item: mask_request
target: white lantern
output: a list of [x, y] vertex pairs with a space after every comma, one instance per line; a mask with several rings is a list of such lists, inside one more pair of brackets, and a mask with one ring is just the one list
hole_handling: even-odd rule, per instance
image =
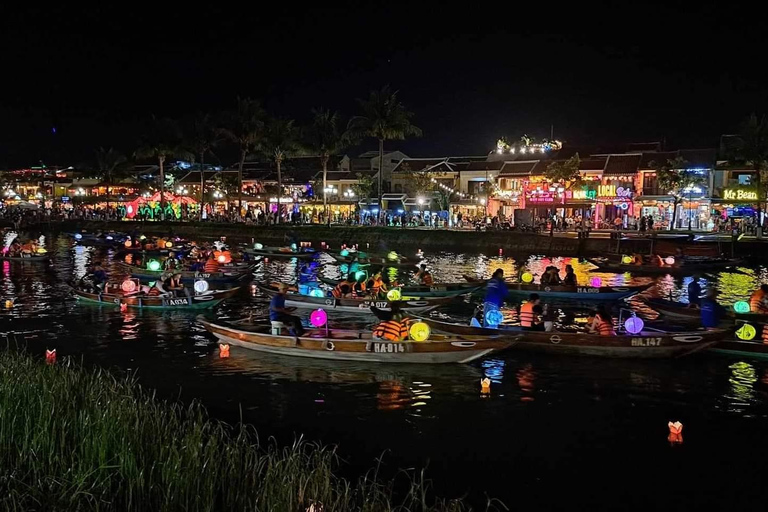
[[196, 293], [201, 294], [206, 293], [209, 289], [209, 283], [205, 280], [199, 280], [194, 283], [194, 289]]

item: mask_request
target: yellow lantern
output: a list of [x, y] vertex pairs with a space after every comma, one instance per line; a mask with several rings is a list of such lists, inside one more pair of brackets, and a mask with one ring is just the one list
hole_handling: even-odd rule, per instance
[[173, 247], [173, 243], [169, 241], [170, 242], [166, 242], [165, 247], [169, 249]]
[[388, 291], [387, 294], [387, 299], [391, 301], [397, 301], [401, 300], [401, 292], [399, 288], [395, 288], [393, 289]]
[[425, 341], [429, 338], [430, 334], [430, 329], [428, 325], [424, 322], [416, 322], [410, 327], [409, 332], [411, 339], [418, 342]]
[[625, 264], [630, 264], [633, 262], [633, 258], [631, 256], [625, 255], [622, 258], [622, 263]]
[[735, 332], [739, 339], [747, 341], [754, 339], [757, 333], [755, 327], [749, 324], [745, 324]]
[[533, 280], [533, 276], [530, 272], [526, 272], [522, 274], [521, 278], [524, 283], [531, 283]]
[[48, 251], [44, 248], [41, 247], [36, 250], [37, 254], [46, 254], [47, 252]]
[[132, 244], [132, 241], [129, 239], [124, 242], [124, 246], [127, 248], [131, 248]]
[[490, 393], [491, 381], [488, 377], [481, 379], [480, 383], [481, 385], [481, 393], [484, 394], [488, 394]]

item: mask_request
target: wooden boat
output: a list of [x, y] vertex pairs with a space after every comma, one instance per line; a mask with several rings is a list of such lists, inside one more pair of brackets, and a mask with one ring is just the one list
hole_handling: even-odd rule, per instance
[[731, 355], [741, 357], [764, 358], [768, 359], [768, 344], [764, 343], [759, 340], [745, 341], [734, 339], [726, 339], [718, 343], [707, 351], [727, 355]]
[[120, 306], [124, 304], [129, 307], [138, 308], [181, 309], [200, 309], [212, 307], [236, 294], [239, 288], [210, 291], [204, 294], [195, 294], [191, 292], [183, 296], [169, 297], [138, 295], [128, 295], [107, 293], [95, 294], [73, 288], [73, 292], [78, 300], [113, 306]]
[[[444, 283], [434, 284], [430, 286], [422, 285], [399, 286], [402, 295], [427, 298], [440, 297], [452, 297], [467, 294], [477, 290], [485, 286], [484, 282], [473, 283], [466, 282], [462, 283]], [[318, 280], [324, 283], [334, 287], [341, 281], [318, 276]]]
[[0, 256], [0, 261], [14, 261], [30, 263], [42, 263], [46, 262], [50, 260], [50, 256], [46, 253], [47, 254], [38, 254], [23, 256]]
[[[515, 299], [525, 298], [532, 293], [537, 293], [542, 299], [546, 298], [585, 301], [610, 301], [623, 299], [646, 290], [651, 284], [635, 286], [610, 286], [602, 287], [580, 286], [568, 286], [539, 284], [511, 283], [507, 282], [508, 296]], [[478, 280], [471, 277], [464, 276], [469, 282], [478, 282]]]
[[[646, 303], [652, 308], [667, 317], [696, 323], [700, 321], [700, 310], [697, 308], [692, 308], [686, 303], [679, 302], [658, 298], [646, 299]], [[768, 313], [755, 313], [751, 312], [745, 313], [737, 313], [728, 307], [727, 312], [729, 317], [736, 319], [757, 322], [768, 322]]]
[[[315, 297], [289, 292], [286, 296], [286, 305], [290, 307], [333, 310], [368, 314], [372, 305], [381, 310], [389, 310], [395, 301], [349, 298]], [[396, 301], [402, 311], [428, 311], [442, 305], [450, 303], [455, 297], [438, 297], [434, 298]], [[260, 290], [270, 296], [274, 296], [277, 292], [274, 288], [259, 286]]]
[[235, 345], [264, 352], [293, 356], [337, 360], [374, 362], [379, 363], [410, 363], [429, 364], [466, 363], [513, 346], [518, 339], [508, 335], [503, 338], [484, 336], [451, 336], [432, 334], [429, 340], [421, 342], [410, 341], [394, 342], [372, 339], [370, 332], [329, 329], [317, 329], [308, 331], [301, 337], [271, 334], [271, 325], [247, 327], [217, 322], [211, 322], [201, 317], [197, 317], [200, 322], [223, 343]]
[[350, 264], [353, 263], [358, 263], [362, 265], [379, 265], [384, 267], [403, 268], [417, 268], [418, 262], [409, 260], [402, 258], [398, 260], [391, 260], [385, 257], [369, 255], [363, 256], [353, 252], [346, 256], [341, 256], [339, 252], [328, 251], [328, 254], [332, 256], [337, 262]]
[[[193, 283], [197, 280], [203, 279], [210, 282], [223, 283], [229, 283], [238, 281], [246, 278], [252, 275], [253, 265], [241, 267], [234, 267], [231, 269], [225, 269], [219, 272], [211, 273], [192, 271], [181, 271], [181, 281], [185, 283]], [[131, 276], [146, 281], [153, 281], [161, 278], [164, 273], [163, 270], [154, 271], [121, 262], [117, 263], [131, 273]]]
[[599, 271], [617, 273], [628, 273], [640, 275], [668, 275], [683, 276], [692, 275], [699, 273], [721, 270], [741, 264], [741, 260], [735, 259], [703, 259], [698, 262], [695, 260], [690, 260], [679, 266], [658, 266], [625, 264], [605, 259], [594, 258], [587, 260], [598, 268], [593, 271]]
[[516, 349], [544, 352], [546, 353], [619, 358], [669, 358], [683, 356], [712, 346], [728, 335], [726, 330], [694, 331], [677, 333], [644, 331], [636, 335], [622, 334], [615, 336], [601, 336], [587, 333], [523, 331], [503, 328], [497, 329], [470, 326], [446, 322], [430, 318], [422, 318], [433, 330], [462, 335], [513, 337], [520, 340], [516, 345]]
[[313, 250], [294, 251], [287, 247], [263, 247], [262, 249], [244, 248], [243, 252], [249, 254], [247, 255], [266, 257], [276, 259], [287, 259], [296, 258], [302, 260], [310, 260], [315, 258], [318, 253]]

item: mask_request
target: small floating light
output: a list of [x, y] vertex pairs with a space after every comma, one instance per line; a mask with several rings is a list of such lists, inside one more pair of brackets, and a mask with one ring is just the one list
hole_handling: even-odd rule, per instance
[[74, 236], [74, 237], [76, 240], [80, 240], [82, 239], [82, 235], [80, 233], [76, 233]]
[[668, 265], [674, 265], [675, 263], [675, 258], [672, 256], [667, 256], [664, 261]]
[[626, 320], [624, 326], [627, 332], [631, 334], [637, 334], [641, 332], [644, 326], [644, 322], [640, 317], [632, 316]]
[[757, 333], [755, 327], [749, 324], [745, 324], [735, 332], [739, 339], [747, 341], [754, 339]]
[[48, 251], [44, 248], [41, 247], [36, 250], [37, 254], [46, 254], [47, 252]]
[[170, 242], [166, 242], [165, 246], [168, 250], [169, 249], [173, 247], [173, 243], [169, 241]]
[[217, 261], [222, 264], [225, 264], [226, 262], [226, 257], [222, 254], [221, 254], [217, 257]]
[[669, 431], [668, 440], [671, 443], [676, 444], [680, 444], [683, 442], [682, 433], [683, 425], [680, 421], [673, 422], [669, 421], [668, 424]]
[[590, 279], [590, 284], [592, 287], [599, 288], [602, 286], [602, 281], [600, 277], [599, 276], [595, 276]]
[[488, 378], [486, 377], [480, 380], [481, 388], [481, 394], [485, 395], [490, 394], [491, 382], [492, 381]]
[[132, 244], [132, 241], [129, 239], [124, 242], [124, 246], [127, 248], [131, 248]]
[[292, 251], [296, 251], [297, 249], [297, 244], [293, 243], [290, 246], [290, 247]]
[[14, 301], [10, 299], [9, 299], [4, 302], [6, 310], [7, 309], [9, 309], [13, 308], [14, 304]]
[[343, 257], [345, 257], [349, 256], [349, 251], [346, 249], [344, 249], [340, 251], [340, 255]]
[[220, 344], [219, 347], [219, 354], [220, 358], [228, 358], [230, 354], [230, 345], [228, 344]]
[[318, 327], [322, 327], [326, 324], [327, 320], [327, 313], [322, 309], [317, 309], [312, 312], [310, 316], [310, 321], [313, 326]]
[[123, 312], [127, 312], [128, 308], [128, 307], [127, 303], [121, 303], [120, 306], [120, 311]]
[[425, 341], [429, 338], [431, 332], [429, 326], [424, 322], [416, 322], [410, 327], [409, 332], [411, 339], [418, 342]]
[[749, 313], [750, 311], [750, 306], [748, 302], [744, 301], [737, 301], [733, 306], [734, 311], [737, 313]]
[[633, 258], [631, 256], [625, 255], [624, 255], [621, 260], [623, 264], [630, 264], [633, 262]]
[[530, 272], [526, 272], [522, 274], [521, 278], [524, 283], [531, 283], [533, 280], [533, 276]]
[[387, 299], [391, 301], [397, 301], [401, 300], [401, 292], [399, 288], [395, 288], [393, 289], [388, 291], [387, 294]]
[[56, 350], [55, 348], [51, 350], [46, 350], [45, 355], [47, 364], [54, 364], [56, 361]]

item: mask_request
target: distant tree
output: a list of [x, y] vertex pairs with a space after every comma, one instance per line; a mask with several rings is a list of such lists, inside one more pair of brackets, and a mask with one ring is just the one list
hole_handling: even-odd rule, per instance
[[571, 184], [581, 182], [581, 176], [579, 171], [580, 163], [580, 159], [578, 153], [576, 154], [564, 161], [553, 161], [549, 163], [544, 173], [547, 179], [554, 183]]
[[191, 153], [183, 143], [182, 133], [178, 123], [169, 119], [154, 119], [144, 139], [135, 153], [136, 158], [152, 158], [157, 159], [159, 165], [161, 197], [160, 201], [161, 215], [161, 220], [165, 220], [165, 171], [164, 167], [167, 159], [172, 158], [191, 158]]
[[198, 113], [188, 121], [185, 128], [187, 132], [186, 137], [188, 146], [190, 147], [199, 163], [200, 169], [199, 219], [202, 220], [202, 215], [205, 204], [205, 197], [204, 193], [205, 189], [205, 159], [207, 155], [213, 155], [213, 149], [220, 145], [224, 138], [224, 134], [222, 130], [218, 125], [212, 115], [207, 113]]
[[703, 176], [688, 168], [688, 162], [683, 158], [678, 156], [674, 159], [669, 160], [665, 163], [660, 164], [654, 161], [649, 162], [649, 167], [656, 170], [658, 183], [661, 190], [666, 192], [673, 197], [673, 214], [670, 226], [670, 230], [674, 229], [677, 217], [677, 208], [685, 196], [685, 190], [700, 184], [704, 181]]
[[330, 217], [327, 210], [327, 193], [326, 195], [328, 165], [330, 158], [342, 151], [349, 143], [350, 137], [347, 131], [342, 132], [339, 128], [340, 116], [338, 112], [333, 112], [323, 108], [312, 109], [313, 122], [304, 133], [304, 143], [306, 152], [319, 155], [323, 173], [322, 185], [324, 212], [330, 224]]
[[397, 97], [398, 91], [392, 91], [387, 85], [380, 90], [371, 92], [367, 100], [358, 100], [363, 115], [353, 117], [348, 124], [348, 130], [352, 136], [356, 138], [371, 137], [377, 139], [379, 143], [379, 168], [378, 187], [379, 205], [383, 204], [381, 199], [383, 188], [383, 168], [384, 142], [390, 140], [402, 140], [409, 136], [421, 136], [422, 130], [411, 123], [413, 113], [407, 110]]
[[127, 162], [127, 157], [113, 148], [106, 149], [100, 146], [96, 151], [96, 160], [99, 170], [103, 173], [107, 186], [107, 210], [110, 206], [111, 189], [119, 169]]
[[226, 114], [221, 132], [224, 136], [238, 146], [240, 157], [238, 168], [238, 212], [242, 205], [242, 193], [243, 167], [247, 156], [258, 147], [264, 135], [266, 115], [259, 102], [249, 98], [238, 97], [236, 109]]
[[[260, 148], [264, 155], [271, 159], [275, 162], [278, 178], [278, 212], [282, 212], [280, 200], [283, 194], [281, 165], [285, 158], [302, 152], [300, 143], [301, 137], [300, 132], [295, 125], [293, 120], [289, 120], [276, 118], [269, 121], [266, 126], [260, 145]], [[281, 214], [278, 214], [277, 223], [280, 223]]]

